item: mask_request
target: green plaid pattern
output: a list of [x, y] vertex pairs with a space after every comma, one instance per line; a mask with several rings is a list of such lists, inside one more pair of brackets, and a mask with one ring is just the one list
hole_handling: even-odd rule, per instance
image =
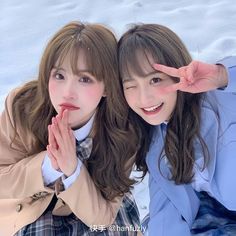
[[68, 216], [56, 216], [52, 215], [52, 210], [56, 202], [56, 196], [51, 203], [48, 208], [40, 218], [36, 221], [26, 226], [19, 231], [15, 236], [120, 236], [136, 236], [138, 232], [137, 230], [131, 230], [133, 229], [137, 229], [140, 227], [139, 214], [137, 206], [131, 194], [127, 194], [124, 198], [120, 209], [113, 225], [107, 228], [102, 225], [93, 225], [89, 227], [84, 224], [81, 220], [76, 217], [73, 213]]
[[[103, 225], [92, 225], [89, 227], [86, 225], [72, 213], [68, 216], [58, 216], [52, 215], [52, 211], [57, 201], [56, 195], [50, 204], [41, 217], [34, 222], [22, 228], [15, 236], [120, 236], [136, 236], [140, 227], [139, 212], [136, 204], [132, 194], [126, 194], [123, 199], [123, 201], [113, 225], [107, 228]], [[92, 138], [87, 138], [81, 141], [76, 141], [76, 152], [78, 157], [82, 162], [90, 157], [92, 146]]]
[[88, 137], [87, 138], [81, 141], [77, 141], [76, 139], [76, 154], [77, 156], [82, 162], [89, 158], [92, 150], [92, 138]]

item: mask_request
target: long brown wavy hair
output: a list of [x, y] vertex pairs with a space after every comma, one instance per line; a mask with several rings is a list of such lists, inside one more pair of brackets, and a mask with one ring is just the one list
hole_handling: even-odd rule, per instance
[[88, 68], [91, 72], [99, 81], [103, 81], [105, 86], [106, 97], [101, 100], [97, 110], [92, 132], [93, 134], [93, 146], [92, 153], [86, 164], [89, 172], [95, 184], [101, 191], [103, 195], [106, 199], [111, 200], [117, 196], [121, 196], [130, 190], [130, 187], [135, 181], [129, 178], [129, 176], [133, 162], [138, 140], [138, 136], [135, 129], [130, 125], [128, 117], [128, 107], [123, 95], [122, 85], [118, 78], [117, 41], [113, 33], [107, 28], [98, 24], [85, 24], [78, 22], [71, 22], [57, 32], [48, 43], [42, 56], [37, 80], [32, 81], [24, 85], [17, 93], [13, 102], [13, 113], [15, 129], [19, 126], [24, 130], [31, 133], [35, 138], [35, 140], [31, 154], [37, 153], [46, 149], [48, 142], [48, 135], [47, 128], [56, 112], [50, 101], [48, 89], [49, 76], [52, 69], [56, 63], [62, 63], [65, 57], [69, 55], [73, 72], [77, 72], [78, 55], [82, 49], [85, 54], [85, 60]]
[[[204, 168], [209, 158], [209, 153], [206, 145], [200, 134], [201, 118], [201, 104], [204, 94], [194, 94], [178, 91], [176, 105], [168, 124], [164, 147], [161, 153], [162, 158], [166, 156], [171, 167], [171, 178], [176, 184], [187, 183], [191, 182], [193, 175], [193, 168], [195, 160], [194, 143], [196, 139], [199, 140], [204, 157], [204, 164], [202, 168]], [[172, 67], [179, 68], [188, 65], [192, 60], [190, 55], [184, 44], [176, 34], [168, 28], [164, 26], [156, 24], [141, 24], [132, 26], [121, 38], [118, 43], [120, 78], [132, 77], [131, 72], [140, 76], [146, 75], [141, 61], [138, 55], [144, 55], [144, 59], [151, 65], [148, 58], [152, 57], [155, 62]], [[151, 125], [149, 125], [141, 118], [137, 121], [136, 114], [132, 114], [137, 122], [134, 121], [136, 126], [146, 127], [146, 130], [142, 137], [142, 144], [147, 150], [150, 143], [151, 129]], [[147, 169], [145, 161], [137, 158], [136, 163], [143, 170]], [[176, 82], [180, 79], [172, 78]], [[160, 168], [160, 162], [161, 158], [159, 158], [159, 170]], [[136, 157], [142, 159], [142, 155]]]

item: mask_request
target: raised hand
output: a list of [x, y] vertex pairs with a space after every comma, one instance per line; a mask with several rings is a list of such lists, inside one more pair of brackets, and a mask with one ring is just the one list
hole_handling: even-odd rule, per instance
[[52, 119], [52, 124], [48, 126], [49, 136], [48, 134], [49, 138], [48, 137], [49, 144], [47, 147], [48, 155], [51, 161], [53, 168], [54, 168], [63, 172], [66, 176], [70, 176], [75, 170], [77, 166], [77, 162], [78, 162], [76, 154], [76, 145], [75, 138], [71, 129], [68, 125], [68, 110], [64, 110], [64, 111]]
[[185, 66], [178, 69], [158, 64], [155, 64], [154, 67], [155, 69], [168, 75], [174, 77], [179, 77], [180, 81], [167, 87], [163, 88], [163, 92], [172, 92], [178, 90], [193, 93], [205, 92], [211, 90], [227, 86], [228, 81], [227, 77], [227, 73], [223, 65], [219, 65], [209, 64], [198, 61], [193, 61], [187, 66]]

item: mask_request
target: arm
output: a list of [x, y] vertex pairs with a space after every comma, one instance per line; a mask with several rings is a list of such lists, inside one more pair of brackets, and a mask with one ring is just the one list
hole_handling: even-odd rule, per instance
[[119, 210], [122, 201], [122, 197], [116, 197], [112, 202], [104, 199], [100, 192], [94, 184], [92, 179], [84, 165], [81, 166], [80, 174], [72, 185], [67, 189], [63, 191], [58, 190], [57, 197], [62, 199], [65, 204], [67, 204], [74, 214], [88, 226], [93, 225], [109, 225], [113, 223]]
[[44, 151], [34, 155], [30, 155], [28, 150], [31, 144], [32, 140], [31, 136], [24, 134], [24, 132], [19, 129], [17, 131], [17, 143], [13, 145], [14, 149], [10, 147], [11, 142], [10, 135], [14, 135], [11, 106], [14, 95], [14, 93], [12, 93], [7, 97], [5, 109], [0, 117], [0, 184], [2, 191], [0, 191], [0, 199], [12, 199], [27, 198], [41, 191], [45, 191], [51, 194], [56, 193], [59, 199], [63, 200], [68, 207], [87, 225], [97, 224], [98, 225], [104, 224], [108, 225], [112, 223], [115, 218], [120, 206], [122, 198], [117, 198], [112, 202], [105, 200], [93, 182], [88, 172], [85, 167], [81, 167], [80, 174], [72, 185], [66, 190], [56, 189], [56, 191], [43, 185], [44, 183], [41, 168], [42, 164], [47, 152]]
[[226, 75], [228, 79], [228, 83], [226, 87], [222, 90], [226, 92], [235, 92], [236, 90], [236, 56], [232, 56], [223, 59], [217, 62], [217, 64], [221, 65], [225, 68], [226, 72]]
[[[118, 198], [113, 202], [105, 200], [95, 185], [86, 168], [78, 158], [77, 158], [75, 150], [76, 149], [75, 142], [75, 138], [70, 127], [68, 125], [68, 111], [64, 110], [62, 113], [56, 116], [49, 127], [49, 143], [51, 143], [48, 148], [49, 157], [52, 162], [55, 169], [59, 169], [63, 173], [62, 180], [65, 190], [58, 188], [57, 195], [73, 212], [79, 218], [85, 223], [98, 225], [102, 223], [105, 225], [110, 224], [115, 220], [122, 198]], [[60, 209], [53, 211], [55, 212], [59, 213]], [[67, 180], [71, 183], [67, 186]], [[61, 210], [63, 210], [63, 206], [61, 206]], [[71, 196], [75, 196], [72, 199]]]
[[205, 168], [202, 171], [203, 163], [203, 156], [199, 142], [194, 143], [196, 164], [194, 167], [195, 172], [194, 179], [192, 184], [197, 191], [205, 191], [209, 193], [209, 195], [213, 197], [230, 210], [236, 210], [236, 201], [234, 196], [235, 190], [231, 187], [235, 185], [236, 177], [235, 172], [236, 160], [234, 154], [236, 151], [236, 115], [235, 94], [229, 93], [220, 92], [211, 92], [207, 94], [207, 99], [204, 101], [201, 114], [201, 135], [208, 148], [209, 155], [209, 159]]
[[18, 128], [16, 136], [16, 142], [11, 146], [11, 138], [14, 134], [14, 130], [12, 116], [11, 106], [13, 98], [15, 94], [13, 91], [6, 100], [5, 109], [0, 117], [0, 181], [1, 189], [5, 190], [0, 192], [0, 199], [15, 198], [24, 198], [29, 197], [36, 193], [43, 191], [49, 192], [53, 191], [44, 186], [41, 173], [41, 164], [44, 158], [46, 151], [39, 153], [35, 155], [30, 155], [29, 152], [32, 140], [30, 135], [26, 134], [23, 136], [21, 136]]
[[226, 92], [235, 91], [236, 79], [234, 79], [236, 72], [236, 57], [231, 57], [214, 64], [209, 64], [198, 61], [192, 61], [189, 65], [178, 68], [178, 69], [158, 64], [155, 64], [154, 67], [157, 70], [167, 74], [167, 75], [179, 78], [179, 82], [165, 88], [163, 88], [163, 92], [172, 92], [178, 90], [187, 92], [192, 93], [197, 93], [204, 92], [217, 89], [225, 89]]

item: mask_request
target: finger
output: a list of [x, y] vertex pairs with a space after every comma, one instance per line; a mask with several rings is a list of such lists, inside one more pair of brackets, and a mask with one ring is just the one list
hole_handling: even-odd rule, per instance
[[70, 129], [69, 132], [71, 140], [73, 145], [75, 146], [76, 142], [75, 137], [73, 132], [74, 131]]
[[58, 118], [61, 119], [62, 118], [62, 114], [63, 114], [65, 108], [61, 108], [59, 112], [56, 117], [58, 120]]
[[69, 112], [66, 108], [66, 111], [65, 109], [62, 115], [62, 118], [60, 122], [58, 122], [59, 127], [62, 137], [63, 138], [65, 142], [70, 141], [70, 132], [69, 134], [70, 128], [68, 124], [68, 118]]
[[50, 146], [49, 144], [47, 147], [47, 153], [49, 158], [51, 162], [52, 167], [56, 170], [60, 169], [59, 168], [58, 164], [56, 159], [52, 153]]
[[193, 77], [192, 74], [192, 68], [188, 66], [184, 66], [184, 67], [179, 68], [178, 73], [179, 73], [179, 77], [181, 81], [181, 86], [186, 85], [186, 86], [188, 85], [192, 85], [193, 82], [192, 77]]
[[175, 84], [174, 84], [160, 88], [159, 92], [162, 94], [170, 93], [173, 92], [177, 92], [175, 91], [179, 90], [179, 83]]
[[184, 78], [180, 78], [180, 81], [177, 83], [172, 84], [168, 86], [161, 88], [160, 91], [162, 93], [168, 93], [175, 92], [179, 90], [184, 91], [184, 90], [187, 86], [186, 80]]
[[65, 110], [62, 115], [61, 119], [57, 117], [56, 116], [58, 128], [62, 138], [62, 140], [67, 140], [69, 138], [68, 135], [68, 124], [67, 120], [68, 114], [66, 111], [67, 110]]
[[180, 77], [179, 74], [178, 69], [171, 67], [166, 66], [164, 65], [158, 64], [154, 64], [153, 67], [157, 70], [166, 74], [173, 77]]
[[55, 117], [53, 117], [52, 120], [52, 124], [56, 124], [57, 122]]
[[61, 107], [60, 111], [59, 111], [58, 115], [61, 117], [63, 113], [66, 108], [65, 107]]
[[61, 133], [59, 129], [58, 123], [54, 124], [52, 124], [51, 127], [52, 134], [54, 135], [56, 143], [57, 143], [59, 149], [60, 148], [61, 148], [63, 144], [63, 139]]
[[178, 77], [181, 78], [186, 78], [186, 72], [187, 68], [185, 67], [180, 67], [178, 70]]
[[51, 145], [55, 148], [56, 148], [57, 150], [58, 146], [57, 144], [54, 136], [51, 129], [51, 125], [49, 125], [48, 128], [48, 141], [49, 145]]
[[196, 69], [196, 64], [193, 62], [189, 64], [186, 68], [186, 78], [189, 83], [189, 84], [193, 84], [195, 81], [194, 76]]
[[65, 127], [68, 127], [68, 120], [69, 112], [66, 108], [63, 112], [62, 117], [62, 122]]

